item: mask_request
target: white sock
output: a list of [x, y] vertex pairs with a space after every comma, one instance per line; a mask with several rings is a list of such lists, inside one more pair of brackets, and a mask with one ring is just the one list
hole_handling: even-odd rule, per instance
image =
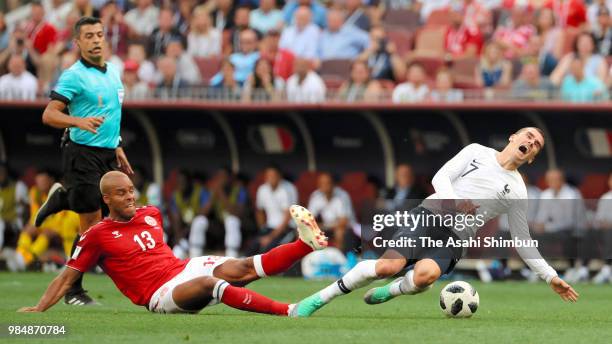
[[404, 295], [412, 295], [424, 292], [432, 287], [432, 284], [424, 288], [420, 288], [415, 285], [414, 280], [414, 270], [409, 270], [406, 274], [401, 280], [395, 282], [391, 285], [389, 290], [391, 294], [395, 296]]
[[366, 260], [359, 263], [339, 280], [320, 291], [320, 296], [323, 302], [327, 303], [337, 296], [343, 295], [367, 285], [377, 278], [375, 267], [376, 265], [376, 260]]

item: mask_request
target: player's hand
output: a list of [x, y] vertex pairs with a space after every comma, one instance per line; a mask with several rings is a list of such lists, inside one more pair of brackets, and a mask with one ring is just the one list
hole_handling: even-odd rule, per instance
[[464, 200], [466, 201], [459, 202], [456, 206], [458, 212], [465, 214], [471, 214], [473, 215], [480, 206], [476, 205], [470, 200]]
[[569, 284], [558, 277], [554, 277], [551, 281], [550, 286], [564, 301], [577, 302], [579, 295]]
[[124, 151], [122, 147], [117, 147], [116, 150], [116, 154], [118, 166], [121, 171], [129, 175], [133, 175], [135, 173], [134, 172], [130, 164]]
[[80, 118], [76, 117], [77, 121], [75, 126], [79, 128], [80, 129], [90, 132], [94, 134], [97, 134], [97, 129], [101, 126], [104, 121], [104, 117], [92, 117]]
[[23, 313], [40, 312], [42, 311], [35, 306], [33, 307], [24, 307], [20, 308], [17, 312]]

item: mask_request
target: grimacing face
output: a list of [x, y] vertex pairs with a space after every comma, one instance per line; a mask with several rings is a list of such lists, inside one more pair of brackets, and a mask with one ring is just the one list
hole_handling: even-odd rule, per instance
[[135, 189], [133, 184], [127, 175], [116, 179], [114, 185], [111, 185], [103, 196], [104, 201], [112, 211], [124, 218], [132, 218], [135, 214], [136, 210], [135, 201]]
[[510, 136], [508, 145], [513, 153], [516, 160], [522, 163], [527, 162], [531, 163], [544, 146], [544, 138], [536, 128], [526, 128]]

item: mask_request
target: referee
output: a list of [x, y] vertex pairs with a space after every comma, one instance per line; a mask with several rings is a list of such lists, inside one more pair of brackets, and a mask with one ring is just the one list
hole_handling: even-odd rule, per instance
[[[74, 26], [75, 41], [80, 51], [80, 60], [63, 72], [55, 88], [51, 93], [51, 99], [42, 116], [43, 124], [62, 129], [68, 128], [69, 132], [62, 145], [62, 160], [65, 186], [57, 183], [53, 186], [46, 201], [41, 207], [35, 218], [35, 225], [39, 226], [49, 215], [68, 209], [78, 212], [80, 219], [80, 234], [84, 233], [88, 228], [100, 221], [102, 217], [99, 181], [106, 172], [119, 169], [128, 174], [134, 174], [123, 150], [120, 146], [121, 109], [124, 93], [120, 73], [115, 66], [104, 61], [102, 49], [105, 41], [104, 29], [100, 19], [91, 17], [82, 17]], [[78, 279], [70, 288], [65, 297], [65, 303], [73, 305], [95, 304], [82, 287], [82, 279]], [[80, 237], [78, 235], [72, 248], [73, 254]], [[65, 114], [67, 108], [69, 115]]]

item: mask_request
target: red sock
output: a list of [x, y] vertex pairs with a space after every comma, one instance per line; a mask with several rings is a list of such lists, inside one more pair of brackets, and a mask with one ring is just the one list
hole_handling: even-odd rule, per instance
[[228, 284], [225, 287], [221, 298], [221, 302], [233, 308], [252, 312], [284, 316], [288, 316], [288, 310], [289, 304], [278, 302], [268, 298], [249, 289], [232, 286]]
[[313, 251], [313, 249], [301, 240], [299, 239], [294, 242], [278, 246], [265, 253], [260, 255], [260, 264], [259, 262], [259, 258], [255, 258], [254, 261], [257, 271], [259, 267], [258, 263], [263, 270], [266, 276], [278, 274], [287, 270], [296, 262], [303, 258], [305, 256]]

